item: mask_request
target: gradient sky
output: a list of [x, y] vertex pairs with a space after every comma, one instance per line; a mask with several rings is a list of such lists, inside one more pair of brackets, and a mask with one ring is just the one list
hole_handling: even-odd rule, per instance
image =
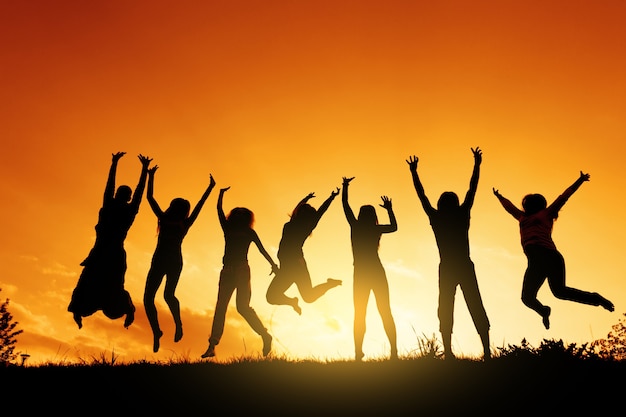
[[[208, 343], [224, 243], [215, 208], [219, 188], [230, 186], [223, 207], [245, 206], [255, 211], [257, 233], [274, 259], [283, 225], [297, 201], [312, 191], [317, 208], [345, 176], [352, 176], [351, 205], [379, 204], [381, 195], [391, 196], [400, 229], [381, 238], [380, 256], [387, 270], [400, 355], [419, 351], [419, 339], [439, 337], [436, 313], [438, 254], [431, 228], [414, 191], [406, 159], [417, 154], [425, 190], [433, 204], [443, 190], [466, 194], [473, 163], [471, 147], [483, 148], [483, 165], [470, 228], [471, 253], [489, 319], [493, 349], [527, 340], [536, 347], [544, 338], [582, 344], [605, 336], [626, 310], [625, 226], [621, 195], [626, 186], [626, 3], [622, 1], [176, 1], [0, 1], [0, 122], [4, 144], [0, 166], [4, 212], [0, 219], [1, 299], [10, 298], [9, 308], [23, 333], [18, 338], [17, 351], [30, 353], [32, 363], [85, 360], [115, 353], [122, 360], [198, 359]], [[86, 318], [80, 331], [66, 310], [84, 258], [90, 250], [112, 152], [127, 151], [118, 167], [118, 184], [136, 185], [140, 169], [137, 154], [149, 155], [159, 167], [154, 194], [163, 208], [176, 196], [196, 203], [213, 175], [218, 184], [183, 243], [184, 267], [177, 293], [183, 312], [184, 340], [173, 343], [173, 323], [159, 290], [156, 302], [164, 335], [158, 355], [152, 353], [152, 338], [141, 300], [156, 237], [156, 219], [145, 200], [127, 238], [128, 268], [125, 283], [137, 308], [136, 322], [128, 329], [98, 313]], [[253, 246], [250, 251], [253, 292], [252, 305], [275, 337], [274, 352], [296, 358], [340, 359], [353, 357], [351, 279], [352, 271], [349, 228], [337, 198], [303, 248], [315, 285], [332, 276], [345, 282], [313, 304], [304, 304], [301, 317], [286, 306], [271, 306], [265, 300], [270, 268]], [[603, 294], [614, 302], [616, 312], [555, 299], [546, 287], [539, 292], [540, 301], [552, 306], [551, 329], [545, 330], [538, 315], [521, 303], [520, 292], [525, 263], [516, 221], [502, 209], [492, 192], [493, 186], [518, 205], [525, 193], [540, 192], [551, 201], [577, 178], [581, 170], [592, 176], [567, 203], [555, 225], [553, 238], [566, 259], [568, 285]], [[261, 341], [230, 304], [217, 361], [261, 353]], [[452, 344], [457, 355], [481, 355], [480, 341], [458, 291]], [[367, 359], [388, 354], [388, 344], [371, 298], [364, 348]], [[386, 212], [378, 207], [380, 222], [387, 222]]]

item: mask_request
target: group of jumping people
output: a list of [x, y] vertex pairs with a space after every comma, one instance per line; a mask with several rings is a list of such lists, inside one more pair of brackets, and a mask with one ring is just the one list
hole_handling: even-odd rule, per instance
[[[263, 341], [263, 356], [271, 353], [272, 337], [250, 304], [251, 288], [248, 252], [252, 242], [270, 265], [273, 276], [265, 297], [270, 304], [291, 306], [297, 314], [302, 314], [298, 297], [288, 297], [285, 293], [294, 283], [304, 303], [312, 303], [331, 289], [342, 284], [341, 280], [330, 278], [314, 287], [303, 252], [303, 245], [339, 193], [350, 230], [353, 259], [354, 342], [355, 360], [362, 360], [367, 308], [370, 295], [374, 295], [390, 347], [390, 358], [397, 358], [396, 326], [392, 315], [387, 276], [378, 253], [381, 235], [397, 231], [398, 226], [390, 197], [382, 196], [380, 206], [387, 211], [389, 223], [379, 224], [375, 205], [361, 205], [356, 217], [348, 201], [349, 186], [354, 177], [342, 177], [342, 188], [336, 188], [316, 210], [309, 202], [316, 194], [310, 193], [297, 203], [283, 229], [277, 253], [278, 263], [268, 253], [254, 228], [254, 213], [247, 207], [235, 207], [226, 214], [223, 208], [224, 195], [231, 187], [220, 188], [217, 200], [217, 212], [225, 243], [216, 304], [207, 348], [201, 358], [213, 357], [224, 331], [226, 311], [232, 296], [236, 292], [236, 309]], [[82, 318], [101, 310], [110, 320], [125, 317], [124, 327], [132, 325], [136, 309], [124, 285], [126, 266], [125, 238], [137, 214], [147, 182], [147, 200], [157, 219], [158, 239], [146, 280], [143, 302], [153, 335], [153, 351], [158, 352], [163, 334], [158, 323], [155, 296], [165, 277], [164, 298], [171, 312], [175, 325], [174, 342], [180, 341], [183, 335], [180, 305], [175, 293], [183, 267], [182, 242], [216, 184], [212, 174], [206, 189], [192, 210], [189, 200], [178, 197], [173, 199], [164, 211], [153, 197], [157, 164], [151, 167], [152, 159], [140, 154], [141, 174], [134, 192], [126, 184], [115, 189], [117, 164], [126, 152], [113, 154], [97, 225], [95, 244], [82, 264], [83, 268], [68, 307], [78, 327], [82, 329]], [[468, 190], [462, 203], [456, 193], [448, 191], [441, 194], [434, 208], [426, 195], [418, 173], [418, 156], [411, 156], [406, 160], [418, 198], [432, 228], [440, 256], [439, 273], [438, 317], [445, 359], [454, 358], [451, 343], [456, 289], [460, 287], [483, 347], [485, 361], [490, 358], [489, 320], [479, 290], [474, 264], [470, 256], [469, 239], [470, 215], [478, 185], [483, 150], [471, 147], [474, 165]], [[566, 286], [564, 259], [552, 240], [552, 228], [560, 210], [567, 201], [591, 175], [581, 172], [577, 180], [549, 205], [542, 194], [529, 194], [522, 198], [521, 210], [494, 188], [493, 193], [505, 210], [519, 222], [522, 249], [528, 261], [522, 284], [522, 302], [539, 314], [546, 329], [550, 327], [551, 308], [536, 299], [539, 289], [547, 279], [551, 291], [557, 298], [614, 310], [613, 303], [599, 294]]]

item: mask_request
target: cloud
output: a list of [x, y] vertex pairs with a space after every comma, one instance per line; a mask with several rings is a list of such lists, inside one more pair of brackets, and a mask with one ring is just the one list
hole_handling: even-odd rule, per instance
[[69, 277], [75, 277], [78, 275], [76, 271], [71, 270], [66, 266], [59, 263], [55, 263], [50, 266], [45, 266], [41, 268], [41, 272], [45, 275], [53, 275]]
[[385, 262], [384, 264], [386, 271], [421, 282], [425, 280], [423, 276], [417, 269], [406, 266], [403, 259], [396, 259], [395, 261], [389, 262]]

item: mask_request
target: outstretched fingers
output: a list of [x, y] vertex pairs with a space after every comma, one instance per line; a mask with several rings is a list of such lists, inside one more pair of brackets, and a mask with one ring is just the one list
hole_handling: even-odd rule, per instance
[[413, 155], [414, 156], [410, 156], [406, 161], [409, 166], [410, 169], [412, 170], [416, 170], [417, 168], [418, 160], [419, 160], [417, 156]]
[[151, 162], [152, 162], [152, 158], [150, 158], [141, 154], [139, 154], [138, 157], [140, 161], [144, 167], [148, 167]]
[[383, 202], [380, 206], [386, 209], [391, 209], [392, 205], [391, 199], [387, 196], [381, 196], [381, 198]]
[[588, 173], [583, 173], [582, 169], [580, 172], [580, 179], [582, 179], [584, 181], [589, 181], [590, 179], [590, 174]]
[[127, 153], [125, 152], [118, 152], [113, 154], [112, 153], [112, 157], [113, 161], [117, 161]]
[[471, 148], [471, 150], [474, 156], [474, 158], [477, 162], [481, 162], [482, 160], [482, 150], [478, 147], [474, 148]]

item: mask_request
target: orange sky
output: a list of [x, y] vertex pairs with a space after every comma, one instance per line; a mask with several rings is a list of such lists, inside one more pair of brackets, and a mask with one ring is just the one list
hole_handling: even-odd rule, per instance
[[[581, 343], [605, 336], [626, 310], [626, 289], [621, 196], [625, 186], [626, 80], [626, 4], [621, 1], [426, 1], [384, 1], [116, 1], [0, 2], [0, 75], [3, 81], [0, 120], [5, 145], [0, 168], [5, 213], [1, 216], [0, 259], [4, 267], [0, 287], [21, 330], [16, 350], [29, 352], [33, 362], [83, 360], [113, 351], [123, 360], [197, 358], [207, 347], [224, 244], [215, 209], [218, 188], [229, 186], [224, 209], [245, 205], [255, 211], [257, 232], [273, 258], [289, 211], [310, 191], [318, 196], [310, 202], [317, 208], [345, 176], [355, 176], [351, 189], [351, 205], [379, 204], [381, 194], [391, 196], [400, 230], [381, 239], [380, 255], [387, 270], [400, 354], [415, 352], [420, 336], [439, 336], [436, 316], [438, 255], [432, 231], [417, 199], [405, 159], [418, 154], [426, 193], [434, 203], [442, 191], [466, 192], [473, 163], [470, 147], [483, 148], [483, 165], [470, 228], [471, 252], [489, 318], [493, 348], [526, 340], [536, 345], [545, 337]], [[177, 294], [183, 309], [184, 339], [175, 345], [171, 320], [159, 290], [156, 302], [164, 334], [159, 354], [152, 354], [152, 338], [141, 302], [145, 280], [156, 241], [156, 220], [145, 200], [126, 241], [129, 265], [125, 283], [138, 309], [136, 322], [128, 329], [96, 312], [79, 331], [66, 309], [83, 261], [93, 242], [95, 224], [112, 152], [127, 151], [118, 168], [118, 184], [136, 185], [140, 167], [138, 153], [150, 156], [159, 167], [155, 195], [162, 207], [178, 196], [197, 202], [213, 174], [218, 184], [183, 244], [184, 267]], [[315, 284], [333, 276], [345, 282], [297, 315], [288, 307], [269, 306], [264, 295], [270, 279], [268, 264], [253, 247], [250, 252], [254, 307], [275, 337], [274, 352], [297, 358], [349, 358], [353, 356], [351, 278], [352, 268], [348, 226], [337, 199], [303, 248]], [[538, 296], [553, 309], [551, 330], [544, 330], [539, 317], [520, 302], [520, 289], [525, 266], [516, 221], [502, 209], [490, 190], [494, 187], [517, 204], [527, 192], [541, 192], [551, 201], [576, 179], [581, 169], [592, 176], [569, 201], [555, 226], [554, 240], [566, 259], [568, 285], [601, 293], [615, 302], [615, 312], [555, 299], [545, 287]], [[218, 360], [259, 353], [262, 343], [230, 305]], [[457, 295], [453, 348], [460, 354], [481, 355], [480, 342], [459, 291]], [[387, 354], [388, 346], [372, 298], [364, 347], [367, 359]]]

